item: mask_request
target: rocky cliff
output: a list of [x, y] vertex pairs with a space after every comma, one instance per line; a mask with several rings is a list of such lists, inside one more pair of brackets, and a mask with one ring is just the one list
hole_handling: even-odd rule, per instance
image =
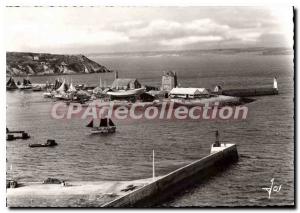
[[83, 55], [60, 55], [56, 54], [36, 53], [14, 52], [6, 52], [6, 74], [10, 76], [42, 75], [64, 74], [83, 73], [93, 73], [112, 72], [105, 67], [89, 59]]

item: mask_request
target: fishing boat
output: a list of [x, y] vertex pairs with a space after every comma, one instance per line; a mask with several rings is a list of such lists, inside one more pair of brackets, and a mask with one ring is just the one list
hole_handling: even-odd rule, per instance
[[13, 78], [11, 76], [6, 84], [6, 89], [9, 90], [13, 90], [18, 89], [18, 88]]
[[23, 79], [23, 83], [18, 87], [21, 91], [22, 90], [32, 89], [32, 85], [30, 81], [31, 80], [26, 79]]
[[42, 91], [42, 87], [40, 85], [37, 85], [33, 86], [32, 90], [35, 92], [37, 92]]
[[43, 97], [46, 98], [53, 98], [54, 96], [55, 95], [51, 92], [50, 91], [43, 93]]
[[71, 100], [70, 95], [66, 93], [57, 93], [59, 94], [55, 94], [54, 97], [58, 100], [65, 100], [66, 101]]
[[69, 93], [73, 93], [77, 91], [75, 87], [74, 88], [72, 81], [67, 91]]
[[98, 126], [94, 126], [94, 120], [91, 120], [87, 127], [91, 128], [90, 133], [93, 134], [106, 134], [115, 133], [116, 129], [116, 127], [113, 122], [110, 118], [102, 118], [100, 121], [100, 125]]
[[60, 86], [56, 91], [56, 94], [54, 94], [54, 97], [59, 100], [69, 100], [68, 95], [67, 97], [67, 93], [66, 93], [69, 88], [65, 81], [65, 79]]
[[76, 89], [73, 85], [72, 82], [69, 86], [65, 81], [66, 80], [64, 80], [60, 87], [56, 90], [56, 94], [54, 96], [56, 99], [61, 100], [68, 101], [73, 99], [73, 97], [77, 90]]

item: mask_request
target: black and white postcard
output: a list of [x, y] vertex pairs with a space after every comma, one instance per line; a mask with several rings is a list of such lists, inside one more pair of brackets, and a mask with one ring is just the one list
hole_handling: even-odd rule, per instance
[[186, 6], [152, 7], [132, 6], [63, 6], [11, 6], [5, 8], [6, 95], [6, 207], [91, 207], [116, 208], [237, 207], [295, 207], [295, 176], [294, 97], [295, 91], [294, 72], [294, 23], [295, 7]]

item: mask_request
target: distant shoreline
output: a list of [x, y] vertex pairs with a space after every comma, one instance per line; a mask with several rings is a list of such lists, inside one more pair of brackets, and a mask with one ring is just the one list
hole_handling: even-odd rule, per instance
[[[107, 52], [91, 53], [87, 53], [84, 55], [91, 57], [99, 56], [103, 56], [110, 55], [108, 56], [119, 55], [139, 55], [144, 56], [156, 54], [160, 54], [181, 53], [192, 53], [201, 52], [218, 53], [222, 52], [225, 53], [232, 52], [230, 53], [247, 52], [254, 52], [263, 51], [261, 52], [268, 51], [277, 51], [274, 55], [278, 55], [276, 53], [278, 52], [282, 53], [282, 51], [289, 51], [289, 53], [283, 53], [283, 55], [289, 55], [293, 54], [293, 47], [246, 47], [244, 48], [225, 48], [205, 49], [196, 49], [178, 50], [148, 51], [132, 51], [124, 52], [126, 51], [120, 52]], [[270, 55], [272, 55], [271, 52]]]
[[96, 74], [111, 73], [115, 72], [113, 71], [109, 71], [111, 72], [107, 72], [91, 73], [56, 73], [37, 75], [16, 75], [10, 76], [12, 75], [7, 75], [5, 76], [9, 78], [10, 77], [39, 77], [39, 76], [41, 77], [46, 76], [44, 77], [53, 76], [60, 76], [75, 75], [81, 75]]

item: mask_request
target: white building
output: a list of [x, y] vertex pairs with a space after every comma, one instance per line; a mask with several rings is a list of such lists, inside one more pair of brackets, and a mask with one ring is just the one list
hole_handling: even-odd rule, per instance
[[36, 61], [38, 61], [39, 60], [39, 56], [33, 56], [33, 60]]
[[170, 92], [169, 94], [171, 98], [183, 98], [187, 99], [200, 98], [208, 97], [210, 96], [210, 92], [207, 89], [203, 88], [173, 88]]

